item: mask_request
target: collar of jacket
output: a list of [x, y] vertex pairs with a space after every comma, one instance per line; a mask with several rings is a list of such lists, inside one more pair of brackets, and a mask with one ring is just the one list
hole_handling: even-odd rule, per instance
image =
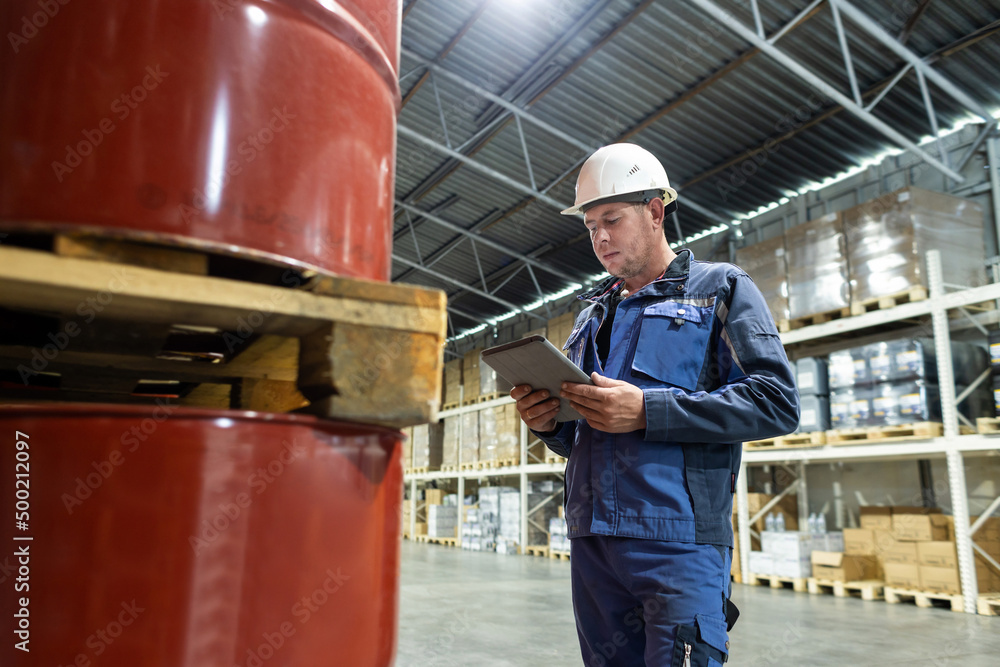
[[[690, 270], [690, 263], [694, 260], [693, 253], [688, 249], [681, 249], [668, 267], [663, 277], [653, 281], [650, 285], [656, 286], [658, 282], [666, 280], [674, 280], [688, 277]], [[610, 275], [590, 290], [579, 295], [578, 299], [590, 301], [600, 301], [614, 290], [621, 283], [621, 279]]]

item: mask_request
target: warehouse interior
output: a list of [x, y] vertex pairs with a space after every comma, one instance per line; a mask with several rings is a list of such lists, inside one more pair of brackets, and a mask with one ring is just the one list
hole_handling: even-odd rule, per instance
[[0, 612], [14, 639], [0, 651], [1, 665], [246, 666], [632, 665], [614, 639], [583, 660], [574, 609], [574, 548], [567, 522], [568, 461], [525, 425], [504, 377], [481, 357], [485, 349], [540, 335], [564, 353], [581, 329], [582, 295], [608, 277], [581, 216], [560, 214], [575, 204], [581, 167], [602, 145], [636, 143], [660, 161], [678, 198], [662, 225], [672, 251], [744, 270], [760, 292], [793, 374], [800, 412], [795, 432], [731, 445], [740, 456], [732, 478], [730, 597], [741, 613], [720, 650], [729, 665], [994, 665], [1000, 652], [1000, 62], [1000, 0], [733, 0], [198, 0], [77, 3], [11, 0], [0, 14], [9, 46], [0, 57], [0, 436], [5, 445], [0, 509], [16, 516], [4, 535], [14, 550], [0, 560]]

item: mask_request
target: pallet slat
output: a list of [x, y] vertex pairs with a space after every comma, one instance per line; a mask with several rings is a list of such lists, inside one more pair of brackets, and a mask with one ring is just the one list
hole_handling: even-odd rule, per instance
[[935, 606], [935, 602], [948, 604], [953, 612], [964, 613], [964, 599], [962, 595], [955, 595], [885, 586], [884, 590], [885, 602], [893, 604], [912, 600], [918, 607], [925, 608]]
[[883, 600], [884, 581], [872, 580], [845, 582], [821, 579], [811, 577], [807, 580], [808, 592], [815, 595], [832, 593], [836, 597], [850, 597], [856, 592], [861, 599], [868, 601]]
[[753, 573], [749, 573], [744, 576], [744, 583], [756, 586], [768, 586], [771, 588], [790, 588], [796, 592], [807, 592], [807, 578], [784, 577], [773, 575], [766, 575]]

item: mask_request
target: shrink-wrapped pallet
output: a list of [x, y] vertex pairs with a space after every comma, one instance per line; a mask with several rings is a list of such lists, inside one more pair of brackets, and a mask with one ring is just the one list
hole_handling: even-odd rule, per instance
[[736, 251], [736, 264], [750, 275], [756, 285], [763, 295], [774, 320], [779, 323], [789, 319], [788, 285], [785, 240], [784, 235], [772, 239], [744, 247]]
[[978, 204], [950, 195], [908, 187], [847, 210], [842, 215], [847, 249], [851, 295], [855, 312], [863, 311], [865, 305], [884, 297], [918, 298], [927, 286], [925, 256], [928, 249], [940, 250], [944, 283], [977, 287], [985, 283], [983, 224], [983, 210]]
[[788, 271], [788, 286], [789, 316], [792, 320], [849, 308], [850, 304], [850, 290], [845, 242], [840, 215], [835, 213], [789, 228], [785, 234], [785, 253]]

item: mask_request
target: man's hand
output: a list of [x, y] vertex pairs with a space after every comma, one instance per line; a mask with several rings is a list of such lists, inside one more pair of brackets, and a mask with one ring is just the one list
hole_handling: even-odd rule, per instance
[[516, 406], [521, 418], [531, 430], [542, 432], [554, 431], [558, 424], [554, 419], [558, 413], [560, 401], [558, 398], [551, 398], [548, 390], [533, 391], [531, 385], [518, 385], [510, 390], [510, 395], [516, 402]]
[[609, 433], [626, 433], [645, 428], [646, 422], [644, 395], [640, 388], [626, 382], [610, 379], [593, 372], [591, 376], [594, 385], [575, 383], [563, 383], [561, 396], [570, 400], [572, 405], [586, 420], [592, 428]]

